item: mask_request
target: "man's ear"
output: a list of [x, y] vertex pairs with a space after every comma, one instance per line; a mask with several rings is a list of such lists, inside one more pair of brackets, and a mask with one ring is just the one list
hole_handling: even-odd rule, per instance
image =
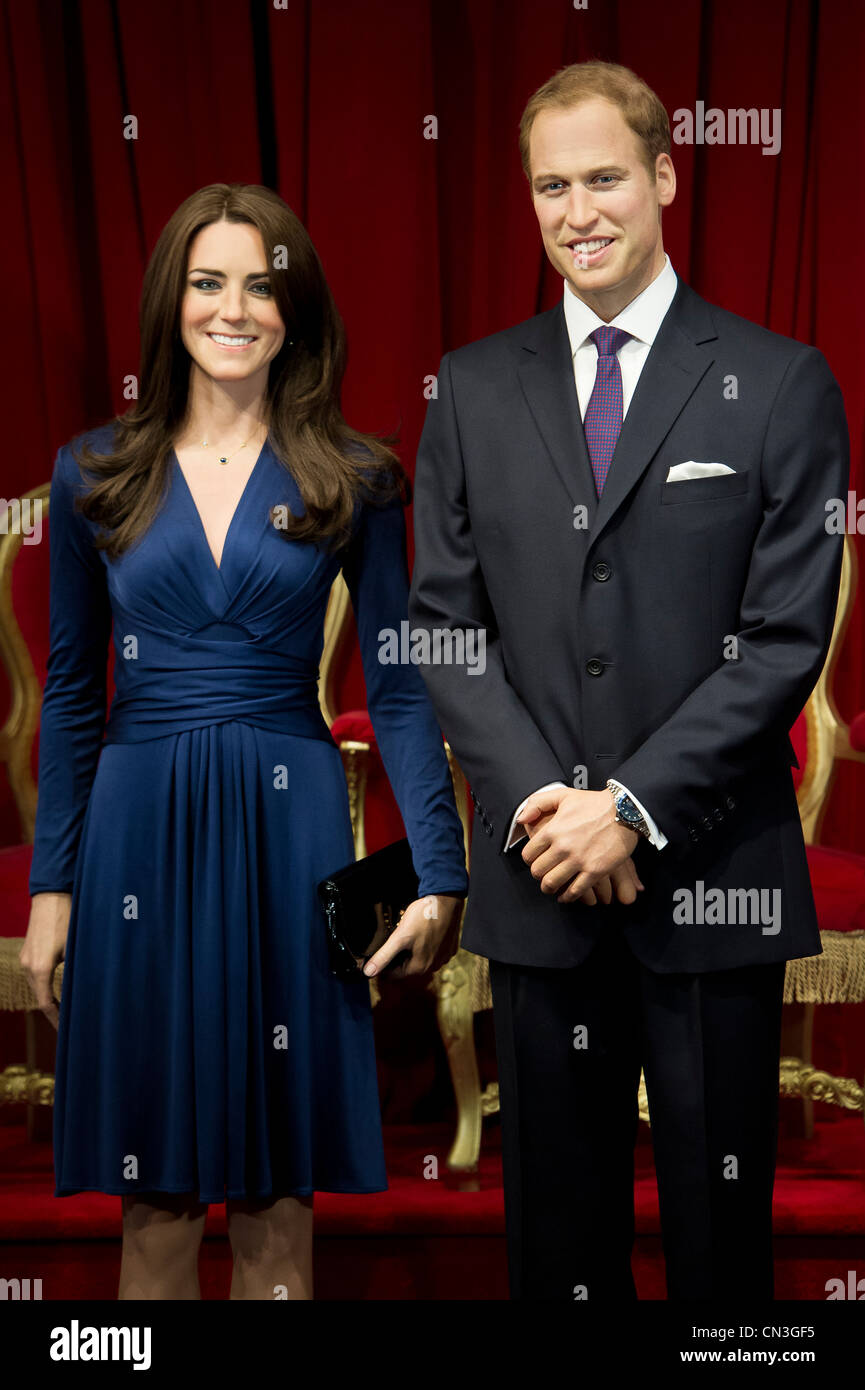
[[655, 178], [659, 207], [668, 206], [673, 202], [676, 194], [677, 183], [675, 169], [670, 155], [663, 153], [656, 156], [655, 169]]

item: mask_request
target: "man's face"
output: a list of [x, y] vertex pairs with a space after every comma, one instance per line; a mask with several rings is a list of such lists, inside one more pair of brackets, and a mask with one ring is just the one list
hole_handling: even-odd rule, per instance
[[659, 209], [670, 204], [675, 196], [675, 173], [669, 155], [658, 155], [654, 182], [643, 161], [641, 141], [627, 125], [619, 109], [603, 99], [592, 99], [570, 109], [546, 108], [534, 119], [530, 136], [530, 163], [532, 194], [547, 256], [556, 270], [565, 277], [574, 293], [588, 304], [603, 320], [610, 321], [655, 278], [665, 264]]

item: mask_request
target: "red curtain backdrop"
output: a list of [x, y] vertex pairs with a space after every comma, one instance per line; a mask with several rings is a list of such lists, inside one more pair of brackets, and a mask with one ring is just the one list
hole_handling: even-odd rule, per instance
[[[276, 189], [305, 221], [320, 254], [350, 336], [344, 412], [360, 428], [400, 431], [402, 457], [410, 473], [425, 409], [424, 385], [444, 351], [528, 317], [553, 303], [563, 287], [546, 263], [517, 151], [517, 123], [528, 95], [559, 66], [593, 56], [625, 63], [646, 78], [670, 110], [705, 106], [783, 109], [783, 141], [778, 155], [764, 155], [758, 145], [674, 145], [679, 194], [664, 218], [665, 242], [676, 272], [712, 302], [822, 349], [844, 390], [853, 446], [852, 489], [865, 496], [862, 455], [865, 396], [865, 216], [863, 86], [865, 7], [834, 0], [675, 0], [660, 7], [637, 0], [592, 0], [581, 10], [568, 0], [275, 0], [65, 0], [3, 0], [0, 38], [3, 182], [8, 192], [5, 217], [2, 490], [9, 497], [47, 480], [56, 448], [74, 434], [123, 408], [123, 380], [137, 373], [137, 303], [145, 261], [165, 220], [190, 191], [213, 181], [262, 182]], [[824, 839], [865, 851], [865, 776], [853, 767], [841, 773]], [[836, 699], [848, 719], [865, 705], [862, 599], [855, 609], [836, 683]], [[357, 657], [343, 680], [342, 708], [363, 703]], [[137, 139], [123, 138], [128, 117], [137, 121]]]

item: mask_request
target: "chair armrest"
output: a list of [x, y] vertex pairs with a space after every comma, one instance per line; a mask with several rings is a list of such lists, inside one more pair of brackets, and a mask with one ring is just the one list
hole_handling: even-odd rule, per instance
[[863, 753], [865, 753], [865, 711], [861, 711], [851, 722], [849, 728], [849, 743], [852, 750]]
[[854, 761], [865, 762], [865, 711], [862, 711], [853, 718], [849, 725], [840, 722], [836, 727], [835, 752], [836, 757]]

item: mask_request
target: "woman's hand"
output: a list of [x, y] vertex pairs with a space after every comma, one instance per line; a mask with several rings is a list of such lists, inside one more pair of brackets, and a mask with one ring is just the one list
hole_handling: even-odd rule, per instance
[[362, 968], [367, 976], [381, 974], [386, 966], [401, 952], [410, 952], [409, 956], [391, 969], [388, 973], [389, 978], [403, 978], [413, 975], [421, 975], [440, 968], [456, 953], [463, 897], [446, 894], [428, 896], [410, 903], [386, 942]]
[[52, 992], [53, 977], [57, 964], [64, 959], [71, 908], [71, 893], [44, 892], [33, 895], [27, 932], [19, 959], [36, 996], [38, 1006], [55, 1028], [59, 1025], [59, 1003]]

